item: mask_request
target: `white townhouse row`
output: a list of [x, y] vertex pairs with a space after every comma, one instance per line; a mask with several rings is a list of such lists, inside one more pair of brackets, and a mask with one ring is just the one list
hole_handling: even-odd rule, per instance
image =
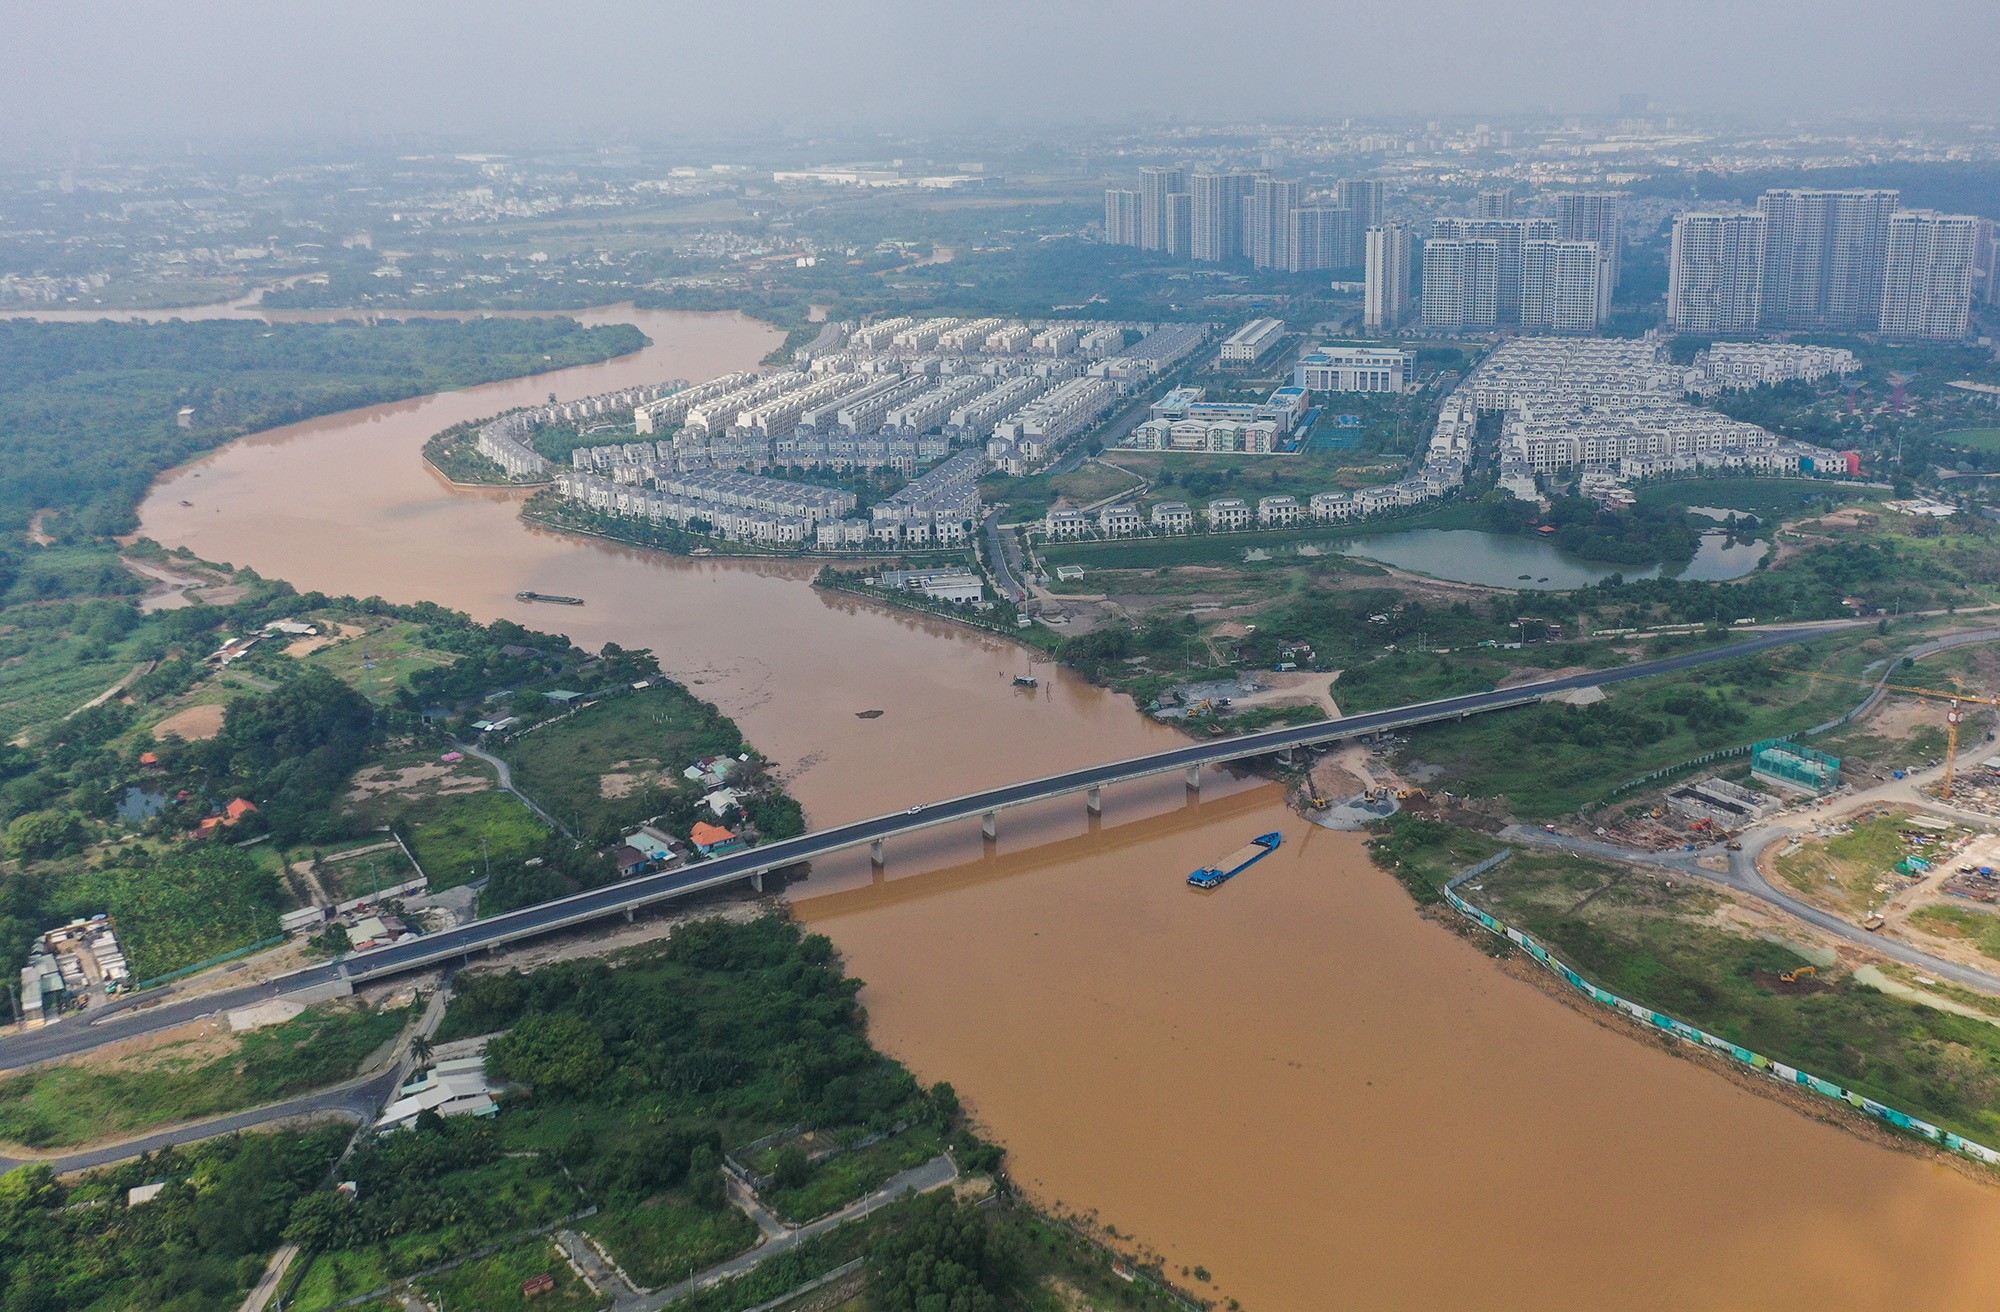
[[1037, 468], [1055, 453], [1063, 441], [1102, 419], [1116, 405], [1121, 389], [1105, 378], [1072, 378], [1032, 400], [996, 424], [986, 450], [993, 463], [1015, 477]]
[[1717, 342], [1697, 354], [1687, 375], [1686, 391], [1709, 396], [1724, 390], [1741, 390], [1793, 381], [1812, 381], [1857, 372], [1861, 367], [1858, 359], [1849, 349], [1797, 343]]
[[1003, 417], [1029, 403], [1049, 389], [1051, 382], [1046, 376], [1022, 375], [1005, 379], [990, 391], [973, 397], [952, 409], [944, 425], [944, 432], [955, 437], [965, 437], [989, 431]]
[[550, 469], [549, 462], [527, 444], [534, 426], [526, 412], [517, 412], [488, 421], [482, 425], [475, 442], [475, 449], [487, 459], [498, 465], [513, 479], [529, 479], [545, 477]]
[[664, 431], [681, 423], [690, 409], [701, 403], [740, 389], [754, 381], [758, 375], [750, 372], [733, 372], [691, 387], [685, 388], [635, 409], [635, 427], [638, 434], [643, 435]]
[[707, 437], [728, 428], [742, 412], [808, 384], [809, 375], [789, 370], [765, 375], [742, 387], [716, 395], [690, 408], [683, 417], [682, 433], [691, 437]]
[[952, 411], [993, 389], [995, 380], [983, 375], [962, 374], [952, 376], [894, 406], [884, 414], [881, 428], [886, 432], [914, 435], [942, 428]]
[[868, 378], [858, 373], [836, 373], [823, 376], [799, 375], [804, 384], [738, 412], [732, 425], [734, 433], [768, 437], [791, 433], [806, 410], [826, 405], [867, 386]]
[[618, 413], [654, 402], [667, 390], [681, 386], [677, 381], [622, 389], [565, 402], [557, 402], [503, 414], [483, 423], [473, 444], [479, 453], [505, 470], [511, 479], [547, 478], [552, 466], [532, 448], [531, 441], [535, 427], [555, 423], [580, 423], [597, 416]]

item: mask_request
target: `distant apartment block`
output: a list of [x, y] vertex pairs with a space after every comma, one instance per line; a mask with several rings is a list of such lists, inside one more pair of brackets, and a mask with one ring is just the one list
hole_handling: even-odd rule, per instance
[[1880, 189], [1777, 189], [1761, 196], [1756, 213], [1686, 213], [1676, 219], [1669, 265], [1668, 319], [1677, 330], [1702, 333], [1745, 333], [1760, 330], [1878, 331], [1890, 337], [1956, 340], [1970, 332], [1970, 303], [1980, 283], [1982, 219], [1898, 208], [1896, 191]]
[[1378, 224], [1367, 229], [1365, 240], [1364, 293], [1364, 329], [1373, 332], [1395, 332], [1408, 320], [1411, 308], [1415, 239], [1402, 224]]
[[1766, 216], [1762, 327], [1796, 329], [1871, 330], [1879, 323], [1890, 219], [1897, 206], [1898, 192], [1882, 189], [1774, 189], [1761, 195], [1757, 209]]
[[[1184, 169], [1173, 167], [1147, 167], [1140, 170], [1139, 245], [1141, 249], [1168, 252], [1174, 249], [1175, 206], [1169, 198], [1187, 193], [1187, 175]], [[1185, 253], [1187, 239], [1183, 235], [1179, 248]], [[1190, 212], [1183, 208], [1179, 212], [1185, 216]]]
[[1105, 239], [1108, 244], [1136, 247], [1140, 245], [1140, 193], [1135, 190], [1110, 189], [1105, 192], [1105, 216], [1104, 221]]
[[1701, 334], [1753, 332], [1760, 324], [1763, 295], [1765, 215], [1760, 212], [1734, 213], [1695, 212], [1679, 215], [1674, 224], [1669, 261], [1668, 319], [1676, 330]]
[[1889, 220], [1879, 331], [1889, 337], [1951, 340], [1964, 339], [1970, 329], [1970, 307], [1977, 264], [1978, 222], [1973, 216], [1940, 214], [1929, 211], [1896, 211]]

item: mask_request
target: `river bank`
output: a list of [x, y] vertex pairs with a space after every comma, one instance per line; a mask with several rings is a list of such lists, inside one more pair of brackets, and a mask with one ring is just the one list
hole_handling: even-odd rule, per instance
[[[1641, 1309], [1811, 1303], [1841, 1309], [1986, 1308], [2000, 1287], [1983, 1253], [2000, 1240], [2000, 1193], [1802, 1117], [1522, 989], [1487, 957], [1418, 915], [1354, 836], [1302, 831], [1276, 785], [1211, 773], [1195, 798], [1173, 777], [1115, 789], [1095, 819], [1073, 800], [1008, 811], [996, 842], [946, 827], [892, 845], [885, 870], [860, 853], [824, 862], [790, 892], [798, 916], [831, 936], [864, 988], [872, 1041], [928, 1080], [950, 1080], [1036, 1201], [1099, 1217], [1180, 1265], [1210, 1270], [1206, 1294], [1260, 1308], [1472, 1306], [1597, 1309], [1610, 1288]], [[441, 601], [480, 616], [548, 621], [512, 598], [522, 588], [590, 598], [565, 624], [581, 645], [645, 646], [769, 754], [817, 827], [1185, 741], [1116, 696], [1053, 665], [1032, 697], [1014, 688], [1022, 653], [1011, 640], [810, 586], [817, 562], [670, 557], [522, 524], [511, 491], [451, 492], [414, 458], [430, 433], [516, 404], [746, 366], [768, 350], [775, 333], [738, 316], [681, 316], [632, 314], [656, 345], [620, 362], [383, 407], [253, 436], [160, 481], [142, 512], [148, 535], [315, 589]], [[1287, 834], [1285, 850], [1209, 898], [1186, 888], [1185, 872], [1273, 828]]]

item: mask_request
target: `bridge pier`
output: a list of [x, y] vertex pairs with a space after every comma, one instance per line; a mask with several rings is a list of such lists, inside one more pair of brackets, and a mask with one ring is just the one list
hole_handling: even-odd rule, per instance
[[1199, 793], [1201, 785], [1201, 769], [1199, 765], [1188, 767], [1185, 778], [1186, 788], [1190, 791]]
[[1086, 803], [1087, 813], [1094, 816], [1102, 816], [1102, 786], [1088, 789], [1086, 795]]
[[885, 865], [885, 845], [884, 840], [878, 838], [870, 844], [870, 856], [872, 864], [878, 868]]
[[623, 917], [626, 923], [630, 924], [634, 922], [635, 918], [635, 908], [628, 905], [623, 910]]
[[761, 894], [765, 891], [764, 877], [765, 872], [760, 870], [751, 875], [750, 882], [754, 892]]
[[997, 841], [997, 812], [988, 811], [981, 816], [981, 829], [983, 837], [989, 841]]

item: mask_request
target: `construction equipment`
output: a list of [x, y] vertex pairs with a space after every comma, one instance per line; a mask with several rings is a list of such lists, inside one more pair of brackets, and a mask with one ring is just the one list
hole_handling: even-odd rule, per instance
[[1816, 967], [1812, 965], [1805, 965], [1794, 970], [1781, 973], [1779, 978], [1782, 983], [1794, 983], [1807, 978], [1816, 978], [1817, 972]]
[[1884, 683], [1850, 676], [1780, 667], [1775, 667], [1779, 672], [1798, 674], [1813, 678], [1840, 682], [1947, 702], [1947, 747], [1944, 759], [1945, 773], [1940, 795], [1943, 800], [1950, 801], [1954, 793], [1956, 752], [1962, 714], [1961, 703], [1972, 703], [2000, 708], [2000, 699], [1977, 696], [1954, 690], [1942, 690]]
[[1423, 801], [1428, 799], [1425, 790], [1420, 787], [1407, 787], [1400, 789], [1397, 793], [1397, 799], [1404, 801]]

